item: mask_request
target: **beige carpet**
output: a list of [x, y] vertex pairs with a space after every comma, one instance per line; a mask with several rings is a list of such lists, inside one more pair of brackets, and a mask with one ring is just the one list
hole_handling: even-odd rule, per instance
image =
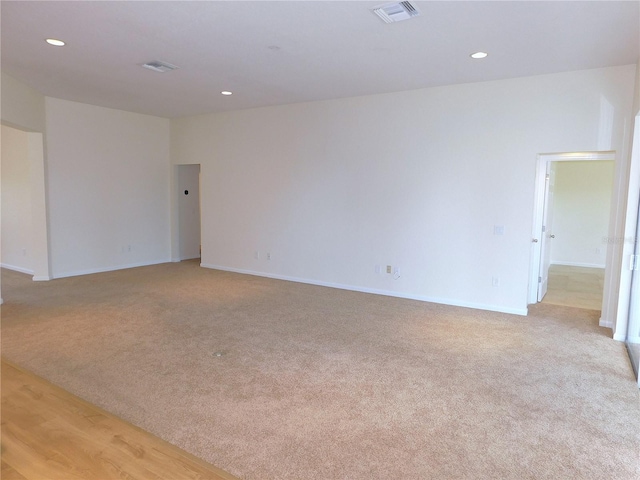
[[540, 304], [526, 317], [464, 309], [201, 269], [192, 261], [37, 283], [22, 274], [2, 270], [2, 352], [7, 358], [82, 397], [244, 479], [574, 479], [640, 479], [640, 397], [623, 344], [610, 340], [610, 331], [597, 327], [598, 312]]

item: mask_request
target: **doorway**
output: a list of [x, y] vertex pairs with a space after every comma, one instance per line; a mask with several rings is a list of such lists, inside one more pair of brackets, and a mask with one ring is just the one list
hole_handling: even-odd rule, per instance
[[200, 164], [191, 164], [189, 165], [178, 165], [176, 173], [177, 177], [176, 181], [178, 204], [177, 212], [178, 216], [178, 240], [179, 260], [198, 259], [201, 257], [201, 225], [200, 202]]
[[573, 153], [539, 155], [536, 189], [536, 206], [532, 243], [533, 247], [529, 296], [529, 303], [543, 302], [598, 310], [602, 310], [605, 273], [607, 267], [607, 249], [610, 226], [611, 200], [613, 196], [614, 162], [614, 152], [579, 152]]
[[45, 281], [51, 278], [49, 255], [44, 150], [43, 133], [32, 132], [2, 124], [1, 128], [2, 146], [1, 162], [4, 173], [1, 180], [2, 200], [2, 250], [0, 254], [0, 262], [3, 267], [31, 275], [34, 281]]

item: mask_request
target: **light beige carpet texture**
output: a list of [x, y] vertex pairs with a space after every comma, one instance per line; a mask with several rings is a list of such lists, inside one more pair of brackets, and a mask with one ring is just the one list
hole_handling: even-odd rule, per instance
[[534, 305], [527, 317], [459, 308], [203, 269], [194, 262], [181, 262], [44, 282], [32, 282], [27, 275], [2, 270], [2, 355], [77, 395], [246, 480], [306, 479], [640, 479], [640, 396], [623, 344], [610, 339], [610, 330], [598, 327], [599, 312], [551, 305]]

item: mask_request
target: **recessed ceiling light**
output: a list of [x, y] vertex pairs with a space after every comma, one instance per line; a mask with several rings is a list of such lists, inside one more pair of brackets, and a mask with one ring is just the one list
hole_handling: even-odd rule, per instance
[[487, 57], [489, 55], [485, 52], [478, 51], [480, 52], [476, 52], [470, 55], [472, 57], [470, 58], [478, 59], [482, 59]]
[[60, 40], [51, 38], [47, 38], [45, 41], [49, 44], [53, 46], [58, 46], [60, 47], [65, 45], [65, 42]]
[[222, 91], [221, 94], [227, 96], [232, 95], [232, 92], [230, 91]]

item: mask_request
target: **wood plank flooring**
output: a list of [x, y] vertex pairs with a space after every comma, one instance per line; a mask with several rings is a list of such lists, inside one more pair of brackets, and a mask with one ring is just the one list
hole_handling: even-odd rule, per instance
[[169, 479], [174, 480], [185, 479], [238, 480], [231, 475], [132, 425], [40, 378], [3, 359], [1, 365], [2, 394], [1, 409], [1, 476], [2, 480], [48, 480]]
[[549, 279], [547, 295], [543, 298], [542, 303], [575, 307], [596, 310], [601, 310], [603, 298], [604, 278], [604, 269], [558, 265], [551, 265], [549, 271]]

